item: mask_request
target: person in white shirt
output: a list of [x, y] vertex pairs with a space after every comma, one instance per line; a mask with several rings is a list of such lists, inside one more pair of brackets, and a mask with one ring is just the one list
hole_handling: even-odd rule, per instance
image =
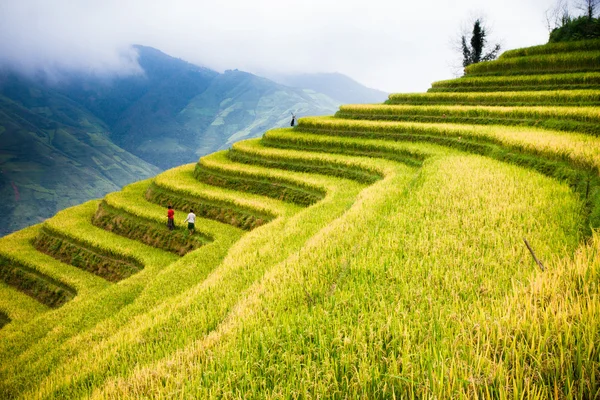
[[190, 213], [186, 216], [188, 217], [184, 220], [184, 224], [186, 221], [188, 224], [188, 230], [191, 232], [189, 233], [194, 233], [195, 229], [195, 222], [196, 216], [193, 212], [193, 210], [190, 210]]

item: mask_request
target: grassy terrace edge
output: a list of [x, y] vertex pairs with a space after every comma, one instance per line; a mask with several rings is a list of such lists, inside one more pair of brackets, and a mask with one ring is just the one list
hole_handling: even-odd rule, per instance
[[180, 228], [171, 231], [166, 227], [166, 223], [163, 225], [157, 222], [142, 218], [131, 214], [126, 211], [113, 206], [102, 200], [93, 218], [92, 222], [95, 226], [127, 238], [139, 241], [150, 246], [160, 249], [182, 256], [189, 252], [198, 248], [203, 245], [212, 241], [212, 238], [207, 237], [203, 234], [197, 233], [190, 235], [187, 230]]
[[143, 264], [134, 258], [108, 252], [100, 248], [91, 246], [82, 241], [78, 241], [67, 237], [47, 226], [42, 226], [37, 236], [33, 242], [34, 247], [39, 251], [48, 255], [60, 261], [71, 265], [99, 276], [111, 282], [116, 282], [125, 279], [138, 272], [144, 268]]
[[551, 74], [541, 75], [498, 76], [474, 77], [465, 76], [454, 79], [433, 82], [429, 91], [444, 90], [467, 91], [471, 90], [492, 92], [499, 91], [524, 91], [528, 88], [532, 91], [549, 90], [598, 89], [600, 86], [600, 72], [587, 72], [585, 73]]
[[499, 125], [528, 126], [554, 130], [584, 133], [600, 137], [600, 111], [591, 108], [571, 107], [510, 107], [438, 105], [424, 106], [402, 105], [347, 105], [340, 107], [339, 111], [335, 113], [335, 118], [393, 121], [398, 121], [454, 123], [464, 123], [482, 125]]
[[163, 187], [153, 182], [149, 186], [146, 192], [145, 196], [148, 201], [159, 205], [166, 208], [169, 204], [178, 210], [186, 210], [193, 209], [195, 214], [204, 218], [210, 219], [234, 226], [249, 231], [265, 224], [273, 220], [275, 216], [271, 214], [258, 212], [257, 210], [240, 206], [229, 202], [206, 199], [191, 196], [185, 193]]
[[[579, 194], [586, 204], [585, 217], [591, 229], [600, 227], [600, 178], [597, 167], [589, 165], [581, 165], [571, 162], [560, 155], [555, 154], [529, 151], [523, 147], [515, 145], [508, 145], [492, 138], [485, 138], [474, 136], [469, 136], [466, 132], [458, 136], [453, 136], [432, 130], [416, 130], [412, 132], [405, 127], [378, 130], [374, 125], [361, 127], [357, 124], [347, 126], [331, 124], [324, 126], [319, 126], [318, 119], [310, 119], [316, 123], [307, 123], [308, 119], [300, 119], [297, 131], [311, 134], [389, 140], [415, 142], [424, 142], [438, 145], [488, 157], [501, 161], [531, 169], [569, 185], [573, 191]], [[591, 231], [587, 228], [586, 235], [590, 235]]]
[[304, 159], [292, 159], [284, 157], [270, 156], [265, 158], [264, 154], [258, 155], [248, 151], [242, 146], [234, 146], [229, 150], [228, 157], [237, 162], [252, 165], [258, 165], [271, 168], [283, 169], [293, 171], [314, 173], [332, 176], [354, 180], [360, 183], [371, 184], [382, 178], [381, 174], [363, 168], [341, 164], [329, 164], [325, 162], [319, 162], [314, 160], [308, 161]]
[[11, 320], [7, 314], [0, 310], [0, 329], [6, 325], [7, 324], [11, 322]]
[[194, 177], [201, 182], [211, 185], [270, 197], [281, 201], [293, 203], [302, 206], [309, 206], [314, 204], [325, 197], [326, 191], [304, 183], [290, 179], [274, 176], [262, 176], [249, 173], [241, 169], [234, 170], [219, 168], [220, 163], [227, 163], [231, 161], [224, 152], [211, 154], [211, 160], [216, 163], [210, 163], [204, 158], [197, 164], [194, 170]]
[[465, 68], [466, 76], [509, 75], [559, 73], [600, 71], [600, 51], [588, 52], [561, 53], [545, 55], [537, 55], [524, 57], [502, 58], [492, 61], [483, 62], [472, 64]]
[[529, 92], [525, 91], [509, 92], [446, 92], [394, 94], [390, 94], [388, 99], [384, 104], [391, 105], [437, 105], [468, 105], [491, 106], [594, 106], [600, 105], [600, 90], [554, 90], [552, 91], [533, 91]]
[[56, 280], [5, 255], [0, 255], [0, 279], [9, 285], [33, 298], [41, 303], [53, 308], [57, 308], [74, 298], [77, 294], [76, 290], [63, 283]]
[[587, 51], [596, 51], [600, 50], [600, 39], [594, 39], [592, 40], [584, 40], [569, 42], [551, 43], [535, 46], [510, 50], [506, 51], [500, 55], [499, 59], [504, 59], [509, 58], [551, 54]]

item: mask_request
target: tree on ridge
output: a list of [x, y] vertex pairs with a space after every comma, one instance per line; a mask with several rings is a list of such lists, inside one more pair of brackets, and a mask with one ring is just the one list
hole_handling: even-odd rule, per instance
[[471, 37], [468, 44], [466, 35], [462, 35], [461, 40], [463, 59], [463, 67], [476, 63], [484, 61], [490, 61], [496, 58], [501, 48], [500, 44], [496, 44], [492, 49], [487, 48], [487, 33], [481, 18], [477, 18], [474, 23]]

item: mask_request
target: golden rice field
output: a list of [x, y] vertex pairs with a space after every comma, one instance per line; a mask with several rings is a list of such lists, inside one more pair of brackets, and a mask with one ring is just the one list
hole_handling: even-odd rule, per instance
[[[343, 105], [334, 117], [303, 117], [295, 128], [269, 130], [262, 137], [235, 143], [231, 148], [133, 184], [98, 200], [67, 209], [42, 223], [0, 239], [0, 398], [36, 399], [209, 398], [516, 399], [600, 399], [600, 88], [596, 60], [600, 45], [593, 41], [507, 51], [499, 60], [470, 68], [465, 77], [433, 85], [457, 91], [391, 95], [385, 105]], [[194, 234], [182, 222], [192, 207], [198, 215]], [[175, 205], [175, 230], [166, 226], [166, 204]], [[516, 91], [494, 90], [514, 86], [532, 89]], [[530, 245], [541, 266], [535, 262], [524, 241]]]
[[596, 72], [585, 72], [583, 73], [555, 74], [531, 75], [497, 76], [481, 77], [468, 75], [458, 79], [439, 81], [432, 83], [432, 90], [446, 88], [458, 91], [465, 90], [472, 87], [478, 88], [481, 91], [494, 91], [500, 89], [503, 91], [512, 91], [524, 87], [528, 90], [551, 90], [554, 88], [568, 87], [576, 88], [587, 85], [591, 88], [600, 86], [600, 73]]

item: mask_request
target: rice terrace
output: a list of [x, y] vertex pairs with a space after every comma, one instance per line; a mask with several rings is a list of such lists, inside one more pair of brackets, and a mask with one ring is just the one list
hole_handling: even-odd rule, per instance
[[[182, 165], [94, 201], [64, 210], [44, 222], [0, 239], [0, 398], [395, 398], [600, 399], [600, 39], [537, 46], [504, 52], [497, 60], [470, 65], [464, 78], [435, 82], [427, 93], [390, 95], [385, 104], [343, 105], [333, 117], [301, 117], [296, 127], [266, 131], [261, 138], [236, 142], [230, 149], [202, 157], [196, 164]], [[180, 217], [192, 208], [198, 216], [193, 236], [180, 223], [172, 233], [165, 225], [168, 203]]]

